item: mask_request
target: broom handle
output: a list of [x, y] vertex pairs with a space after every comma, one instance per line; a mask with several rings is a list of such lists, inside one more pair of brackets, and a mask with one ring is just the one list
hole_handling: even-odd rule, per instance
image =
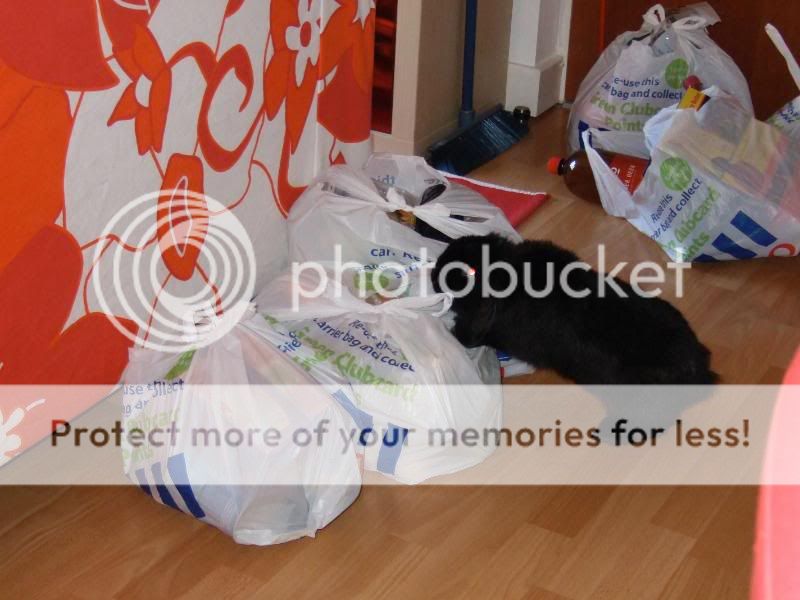
[[462, 88], [462, 104], [459, 119], [459, 126], [463, 127], [470, 124], [475, 120], [474, 99], [474, 81], [476, 48], [478, 0], [466, 0], [466, 16], [463, 69]]

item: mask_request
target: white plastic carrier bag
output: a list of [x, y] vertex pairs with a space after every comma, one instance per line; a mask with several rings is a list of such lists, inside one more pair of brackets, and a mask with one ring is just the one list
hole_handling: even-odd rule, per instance
[[412, 291], [406, 296], [372, 304], [354, 289], [350, 273], [338, 276], [329, 270], [324, 278], [316, 271], [305, 271], [298, 276], [298, 285], [307, 290], [325, 289], [319, 296], [295, 299], [290, 273], [273, 280], [256, 298], [260, 315], [245, 324], [275, 345], [322, 385], [335, 389], [334, 396], [350, 413], [362, 431], [359, 441], [364, 448], [366, 469], [380, 472], [403, 483], [412, 484], [477, 465], [491, 454], [495, 447], [480, 443], [464, 444], [461, 437], [466, 430], [479, 432], [501, 426], [502, 400], [499, 386], [483, 385], [499, 383], [499, 366], [495, 352], [487, 347], [468, 351], [452, 336], [440, 315], [450, 307], [447, 294], [418, 294], [422, 281], [419, 271], [410, 273]]
[[[800, 136], [800, 96], [788, 103], [767, 121], [782, 130], [792, 137], [796, 137]], [[787, 62], [788, 69], [796, 85], [800, 90], [800, 66], [779, 31], [773, 25], [769, 24], [765, 28], [768, 35]]]
[[716, 86], [737, 97], [744, 108], [752, 113], [752, 104], [747, 81], [732, 59], [707, 35], [706, 28], [719, 21], [719, 17], [706, 2], [686, 8], [670, 18], [660, 4], [653, 6], [643, 17], [644, 21], [640, 30], [619, 35], [605, 50], [581, 84], [571, 111], [568, 127], [568, 144], [573, 151], [582, 148], [582, 133], [590, 128], [638, 134], [641, 138], [645, 123], [662, 109], [681, 100], [686, 80], [693, 75], [703, 87]]
[[[336, 166], [326, 170], [292, 207], [288, 220], [291, 262], [335, 260], [336, 247], [341, 248], [342, 260], [363, 262], [393, 260], [406, 264], [418, 261], [425, 248], [428, 260], [435, 260], [446, 246], [446, 238], [498, 233], [517, 241], [521, 239], [502, 211], [473, 190], [448, 180], [419, 157], [377, 154], [370, 159], [362, 172], [346, 166]], [[440, 239], [423, 235], [421, 231]]]
[[[678, 262], [709, 262], [775, 256], [796, 256], [800, 247], [800, 139], [791, 137], [776, 127], [758, 120], [732, 96], [711, 88], [705, 92], [710, 98], [700, 109], [671, 107], [660, 112], [645, 127], [645, 144], [639, 144], [631, 135], [593, 130], [584, 131], [584, 141], [604, 209], [611, 215], [625, 218], [643, 233], [658, 243], [672, 259]], [[644, 179], [632, 196], [596, 151], [596, 148], [652, 158]]]
[[[383, 263], [395, 263], [413, 268], [436, 260], [446, 247], [448, 238], [498, 233], [514, 241], [523, 240], [500, 209], [474, 190], [448, 180], [443, 174], [432, 168], [420, 157], [385, 154], [374, 154], [361, 171], [344, 166], [336, 166], [326, 170], [293, 206], [289, 216], [290, 261], [327, 263], [336, 259], [337, 252], [342, 262], [355, 262], [367, 269], [376, 269]], [[482, 360], [494, 370], [500, 368], [487, 352], [481, 351]]]
[[240, 323], [213, 344], [180, 355], [143, 349], [132, 349], [130, 362], [124, 376], [123, 423], [127, 435], [122, 437], [125, 474], [158, 502], [186, 513], [228, 533], [237, 543], [263, 545], [280, 543], [315, 534], [343, 512], [358, 496], [361, 483], [360, 459], [355, 443], [346, 443], [355, 428], [350, 416], [294, 362]]

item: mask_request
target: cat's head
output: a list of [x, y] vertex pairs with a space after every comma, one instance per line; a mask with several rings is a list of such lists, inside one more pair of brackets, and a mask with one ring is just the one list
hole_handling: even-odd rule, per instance
[[[454, 295], [453, 309], [457, 312], [474, 308], [483, 300], [489, 297], [489, 288], [493, 290], [505, 290], [510, 282], [508, 270], [514, 268], [511, 262], [514, 248], [513, 243], [496, 233], [484, 236], [468, 236], [457, 239], [449, 244], [437, 261], [432, 273], [432, 283], [436, 293], [447, 292]], [[499, 264], [504, 262], [508, 267]]]

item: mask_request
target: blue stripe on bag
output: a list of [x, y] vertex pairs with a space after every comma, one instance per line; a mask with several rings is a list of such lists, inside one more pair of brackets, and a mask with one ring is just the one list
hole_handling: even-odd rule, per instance
[[137, 480], [142, 491], [151, 496], [152, 496], [152, 492], [146, 478], [144, 469], [140, 468], [135, 471], [135, 475]]
[[151, 465], [151, 470], [154, 480], [157, 493], [163, 504], [180, 511], [180, 509], [177, 504], [170, 494], [168, 489], [163, 480], [161, 467], [161, 463], [157, 462]]
[[[409, 433], [408, 429], [389, 424], [388, 428], [384, 435], [381, 448], [378, 455], [377, 466], [378, 471], [390, 475], [394, 474], [406, 439]], [[351, 416], [361, 432], [359, 443], [363, 446], [367, 446], [365, 435], [374, 430], [374, 420], [372, 416], [355, 406], [343, 390], [339, 390], [332, 395]]]
[[734, 227], [746, 235], [752, 240], [761, 246], [768, 247], [777, 242], [777, 238], [743, 212], [739, 211], [731, 222]]
[[[579, 121], [578, 126], [578, 135], [579, 145], [581, 150], [585, 150], [585, 146], [583, 138], [583, 133], [588, 130], [591, 126], [587, 123], [583, 121]], [[605, 128], [595, 128], [599, 131], [604, 132], [609, 130]], [[590, 135], [590, 145], [592, 145], [591, 133]]]
[[709, 255], [705, 254], [700, 254], [692, 261], [695, 262], [705, 263], [710, 262], [717, 262], [719, 261], [715, 258]]
[[409, 431], [410, 430], [390, 424], [384, 436], [382, 446], [379, 453], [377, 463], [378, 471], [388, 474], [394, 474], [403, 447]]
[[168, 458], [167, 466], [170, 477], [177, 490], [191, 514], [198, 519], [203, 519], [206, 515], [196, 498], [189, 482], [185, 458], [185, 454], [179, 454]]
[[373, 417], [355, 406], [344, 392], [343, 390], [339, 390], [332, 395], [351, 416], [360, 430], [372, 430], [374, 426], [374, 422]]
[[713, 247], [722, 252], [729, 254], [739, 260], [745, 260], [754, 258], [758, 255], [756, 253], [740, 246], [734, 242], [723, 233], [721, 233], [712, 243]]

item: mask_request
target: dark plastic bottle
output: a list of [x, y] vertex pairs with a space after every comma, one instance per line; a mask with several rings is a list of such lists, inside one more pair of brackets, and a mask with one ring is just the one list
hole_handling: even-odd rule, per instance
[[[573, 194], [589, 202], [601, 204], [601, 202], [588, 156], [585, 151], [578, 151], [566, 158], [554, 157], [549, 160], [547, 165], [548, 171], [555, 175], [562, 176], [567, 187]], [[642, 181], [650, 161], [638, 157], [598, 150], [599, 154], [632, 194]]]

